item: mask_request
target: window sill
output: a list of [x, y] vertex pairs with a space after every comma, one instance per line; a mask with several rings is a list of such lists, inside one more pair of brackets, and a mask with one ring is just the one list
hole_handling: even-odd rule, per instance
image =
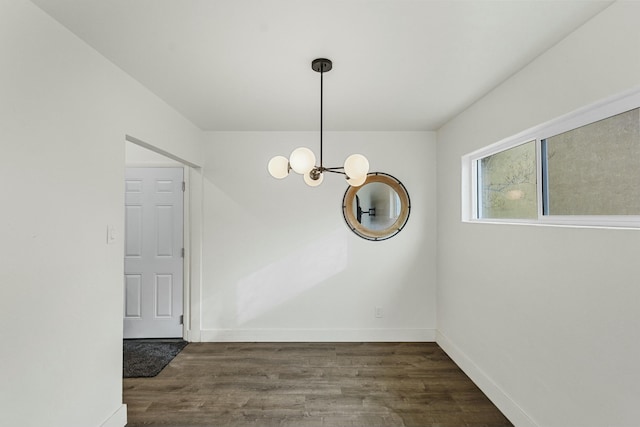
[[463, 223], [479, 224], [508, 225], [542, 226], [551, 227], [579, 228], [600, 229], [623, 229], [640, 230], [640, 216], [627, 216], [623, 219], [619, 217], [603, 217], [583, 216], [577, 217], [555, 216], [542, 219], [462, 219]]

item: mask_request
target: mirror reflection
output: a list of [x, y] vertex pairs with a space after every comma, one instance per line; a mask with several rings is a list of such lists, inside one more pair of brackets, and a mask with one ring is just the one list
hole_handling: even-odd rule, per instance
[[393, 176], [379, 172], [368, 174], [365, 184], [359, 187], [348, 187], [343, 200], [343, 215], [348, 226], [356, 235], [369, 240], [385, 240], [397, 234], [405, 225], [409, 217], [410, 207], [409, 196], [403, 184]]
[[400, 214], [401, 204], [399, 196], [391, 187], [386, 184], [378, 182], [374, 182], [363, 186], [356, 192], [356, 202], [354, 205], [354, 213], [358, 222], [368, 229], [375, 230], [382, 230], [387, 228], [395, 223]]

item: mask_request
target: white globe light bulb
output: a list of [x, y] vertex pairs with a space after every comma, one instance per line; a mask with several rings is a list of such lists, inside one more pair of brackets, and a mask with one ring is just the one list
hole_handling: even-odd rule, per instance
[[309, 173], [305, 173], [303, 177], [306, 184], [312, 187], [314, 187], [319, 186], [322, 182], [324, 177], [323, 173], [319, 173], [318, 179], [315, 180], [311, 178], [311, 174], [308, 172]]
[[360, 178], [367, 175], [369, 171], [369, 163], [365, 156], [358, 154], [353, 154], [346, 159], [344, 164], [344, 168], [346, 175], [350, 178]]
[[349, 183], [348, 184], [354, 187], [356, 187], [360, 186], [365, 183], [365, 182], [367, 179], [367, 175], [364, 175], [364, 176], [357, 178], [348, 178], [345, 180]]
[[268, 166], [268, 170], [271, 175], [275, 178], [280, 179], [285, 178], [289, 173], [289, 160], [283, 156], [275, 156], [269, 161]]
[[309, 149], [305, 147], [301, 147], [294, 150], [291, 154], [289, 161], [291, 167], [296, 173], [301, 174], [305, 174], [312, 170], [315, 165], [315, 156], [313, 152]]

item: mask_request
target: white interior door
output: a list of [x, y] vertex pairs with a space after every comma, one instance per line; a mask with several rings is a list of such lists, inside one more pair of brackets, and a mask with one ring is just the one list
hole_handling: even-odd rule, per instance
[[124, 294], [124, 338], [159, 338], [182, 337], [183, 289], [183, 168], [127, 168], [125, 184], [125, 225]]

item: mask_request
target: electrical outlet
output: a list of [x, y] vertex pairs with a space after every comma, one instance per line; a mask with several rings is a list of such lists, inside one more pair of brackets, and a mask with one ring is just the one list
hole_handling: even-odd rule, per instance
[[374, 310], [374, 314], [376, 318], [383, 318], [384, 316], [384, 312], [382, 307], [375, 307]]

